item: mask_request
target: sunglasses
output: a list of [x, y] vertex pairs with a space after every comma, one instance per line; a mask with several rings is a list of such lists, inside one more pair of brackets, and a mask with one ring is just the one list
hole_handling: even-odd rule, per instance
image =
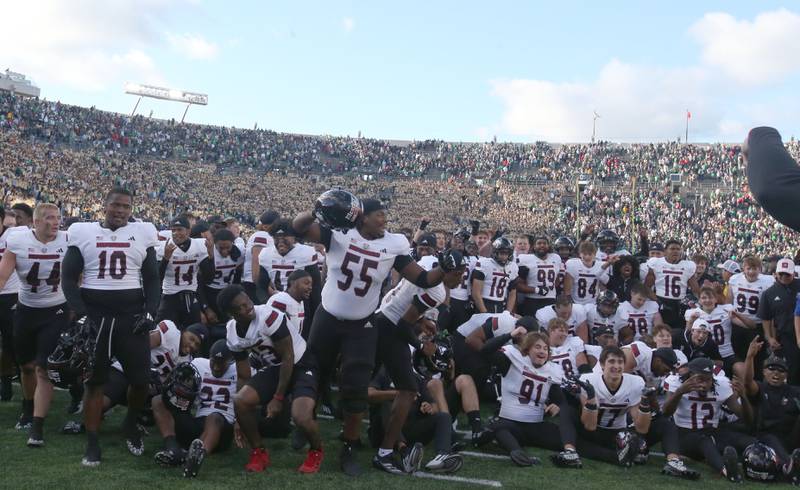
[[781, 366], [777, 366], [773, 365], [774, 366], [766, 366], [766, 369], [772, 371], [776, 371], [784, 374], [788, 372], [787, 369], [786, 369]]

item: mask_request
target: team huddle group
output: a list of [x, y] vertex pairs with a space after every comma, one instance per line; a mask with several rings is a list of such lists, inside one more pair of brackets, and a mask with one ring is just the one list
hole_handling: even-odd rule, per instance
[[[701, 476], [684, 458], [703, 461], [732, 483], [746, 478], [800, 483], [800, 357], [794, 328], [787, 332], [785, 317], [793, 318], [799, 285], [791, 259], [778, 260], [774, 276], [763, 273], [761, 260], [752, 256], [723, 264], [722, 279], [711, 278], [704, 257], [685, 258], [681, 242], [649, 243], [644, 232], [637, 256], [625, 251], [614, 231], [586, 229], [576, 244], [568, 238], [488, 236], [477, 222], [443, 239], [426, 231], [426, 219], [412, 237], [386, 231], [387, 213], [383, 203], [334, 188], [318, 197], [313, 210], [288, 219], [268, 210], [261, 216], [256, 231], [243, 241], [235, 219], [176, 217], [163, 232], [133, 218], [134, 196], [124, 188], [113, 188], [105, 198], [103, 222], [63, 222], [57, 205], [16, 205], [2, 214], [0, 294], [2, 401], [13, 398], [11, 377], [19, 369], [23, 410], [16, 428], [27, 430], [29, 447], [44, 446], [44, 425], [56, 385], [70, 390], [70, 412], [83, 411], [83, 422], [69, 422], [61, 432], [87, 435], [82, 465], [92, 467], [102, 463], [98, 433], [104, 413], [116, 405], [128, 406], [122, 427], [127, 448], [135, 456], [144, 455], [143, 426], [155, 424], [164, 441], [154, 458], [160, 465], [181, 467], [185, 477], [196, 477], [206, 456], [236, 445], [250, 447], [247, 472], [263, 472], [272, 464], [264, 440], [290, 437], [293, 449], [309, 448], [299, 472], [318, 473], [324, 457], [317, 413], [341, 417], [339, 464], [350, 477], [363, 473], [355, 455], [362, 444], [362, 420], [369, 415], [368, 440], [377, 449], [372, 466], [392, 474], [410, 474], [422, 468], [424, 447], [432, 443], [435, 455], [423, 464], [426, 471], [452, 473], [463, 467], [461, 449], [496, 444], [520, 467], [541, 463], [523, 449], [528, 445], [552, 451], [552, 465], [580, 469], [584, 457], [625, 467], [648, 462], [650, 447], [660, 443], [665, 459], [662, 473], [692, 480]], [[453, 428], [462, 413], [470, 428], [465, 439]], [[480, 401], [494, 409], [494, 416], [483, 420]]]

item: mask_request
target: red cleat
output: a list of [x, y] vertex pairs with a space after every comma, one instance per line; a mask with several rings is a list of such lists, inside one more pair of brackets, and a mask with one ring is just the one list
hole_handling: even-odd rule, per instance
[[299, 472], [309, 474], [318, 473], [320, 469], [323, 458], [323, 449], [317, 450], [310, 449], [304, 462], [298, 469]]
[[264, 448], [256, 448], [251, 451], [249, 462], [245, 466], [245, 470], [248, 472], [263, 472], [271, 465], [269, 454]]

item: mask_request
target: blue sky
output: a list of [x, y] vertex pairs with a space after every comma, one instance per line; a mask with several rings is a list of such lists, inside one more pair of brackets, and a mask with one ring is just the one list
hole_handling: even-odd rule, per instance
[[[686, 109], [691, 110], [690, 141], [741, 141], [750, 126], [765, 124], [776, 126], [787, 137], [798, 133], [800, 50], [800, 8], [793, 11], [776, 2], [399, 2], [287, 2], [168, 0], [58, 2], [54, 0], [11, 6], [21, 36], [33, 42], [0, 46], [0, 58], [10, 68], [27, 74], [41, 87], [44, 98], [129, 113], [136, 99], [121, 90], [125, 81], [159, 84], [209, 94], [209, 106], [191, 108], [187, 119], [191, 122], [266, 128], [289, 132], [411, 139], [534, 141], [587, 141], [591, 135], [592, 110], [599, 112], [598, 137], [620, 141], [668, 140], [683, 135]], [[163, 118], [181, 117], [183, 105], [145, 99], [137, 112]]]

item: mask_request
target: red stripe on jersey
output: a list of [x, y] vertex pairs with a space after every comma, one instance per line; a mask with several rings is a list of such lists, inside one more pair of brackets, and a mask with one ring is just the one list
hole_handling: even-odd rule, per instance
[[265, 245], [268, 243], [266, 238], [262, 237], [255, 237], [253, 241], [255, 245], [256, 244], [261, 244]]
[[739, 290], [741, 292], [758, 293], [759, 293], [759, 291], [751, 289], [747, 289], [747, 288], [740, 287]]
[[236, 264], [230, 264], [226, 265], [219, 265], [215, 266], [215, 269], [219, 270], [222, 269], [226, 269], [235, 268], [236, 266]]
[[169, 238], [159, 235], [158, 236], [158, 240], [161, 241], [167, 241], [168, 239]]
[[190, 259], [186, 260], [178, 260], [172, 261], [173, 266], [174, 265], [181, 265], [194, 264], [198, 261], [195, 259]]
[[631, 352], [633, 353], [634, 357], [638, 357], [640, 354], [640, 352], [638, 346], [635, 344], [631, 344]]
[[546, 382], [548, 379], [537, 375], [535, 374], [523, 371], [522, 374], [523, 376], [542, 382]]
[[285, 312], [287, 307], [287, 305], [283, 303], [277, 301], [273, 301], [272, 306], [273, 307], [280, 310]]
[[351, 250], [361, 253], [368, 256], [379, 258], [380, 256], [380, 252], [377, 252], [365, 250], [352, 244], [350, 244], [348, 248]]
[[492, 274], [493, 275], [497, 276], [506, 277], [507, 275], [505, 272], [501, 272], [493, 271]]
[[6, 248], [0, 248], [0, 253], [2, 253], [6, 251]]
[[27, 258], [31, 259], [52, 260], [61, 258], [60, 257], [60, 255], [56, 254], [29, 254]]
[[423, 293], [420, 297], [424, 304], [425, 304], [430, 308], [432, 308], [436, 306], [436, 301], [432, 298], [426, 293]]
[[283, 270], [294, 270], [294, 266], [292, 265], [272, 265], [273, 270], [274, 269]]
[[579, 277], [595, 278], [597, 276], [594, 274], [582, 273], [578, 273]]
[[271, 326], [277, 318], [279, 314], [278, 313], [277, 311], [272, 311], [268, 318], [266, 319], [265, 323], [267, 326]]
[[170, 355], [169, 352], [165, 352], [164, 355], [165, 359], [172, 369], [173, 368], [175, 367], [175, 364]]
[[212, 378], [204, 378], [203, 377], [202, 382], [207, 384], [221, 386], [229, 386], [233, 383], [232, 382], [231, 380], [220, 380]]
[[553, 355], [551, 356], [551, 360], [556, 360], [560, 359], [567, 358], [569, 357], [569, 353], [565, 353], [563, 354]]
[[491, 319], [492, 321], [492, 330], [494, 331], [498, 330], [499, 326], [499, 323], [498, 318], [495, 317]]
[[167, 332], [169, 328], [167, 324], [164, 322], [160, 322], [159, 324], [159, 328], [163, 334]]
[[96, 242], [96, 248], [131, 248], [131, 242]]
[[679, 270], [666, 270], [667, 269], [663, 270], [664, 275], [665, 274], [669, 274], [682, 275], [683, 273], [683, 271]]

